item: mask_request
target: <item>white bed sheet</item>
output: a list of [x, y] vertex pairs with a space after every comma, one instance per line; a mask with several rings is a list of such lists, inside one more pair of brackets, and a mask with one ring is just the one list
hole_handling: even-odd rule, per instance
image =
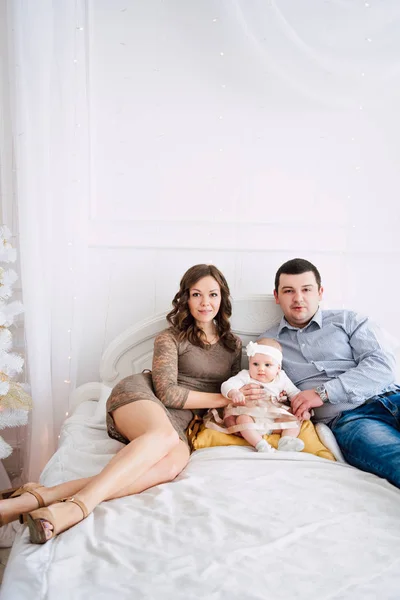
[[[259, 454], [245, 447], [222, 447], [195, 451], [185, 471], [173, 482], [158, 486], [139, 495], [103, 503], [85, 521], [43, 546], [29, 545], [27, 528], [21, 530], [12, 549], [0, 594], [1, 600], [27, 600], [149, 599], [176, 600], [200, 599], [212, 600], [293, 599], [398, 599], [400, 587], [400, 491], [383, 480], [350, 467], [307, 454]], [[64, 424], [60, 447], [45, 469], [41, 480], [48, 485], [98, 472], [121, 445], [108, 438], [103, 423], [94, 421], [94, 402], [85, 402]]]

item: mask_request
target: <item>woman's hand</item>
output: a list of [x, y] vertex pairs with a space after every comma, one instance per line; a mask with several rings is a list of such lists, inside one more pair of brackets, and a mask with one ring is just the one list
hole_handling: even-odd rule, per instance
[[263, 400], [267, 398], [267, 393], [265, 389], [260, 385], [251, 383], [245, 385], [240, 388], [240, 392], [245, 396], [245, 401], [252, 401]]

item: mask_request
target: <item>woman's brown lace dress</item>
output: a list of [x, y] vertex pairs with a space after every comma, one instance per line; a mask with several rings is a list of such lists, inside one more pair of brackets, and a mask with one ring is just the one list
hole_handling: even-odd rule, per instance
[[173, 426], [178, 433], [180, 438], [187, 443], [185, 431], [193, 416], [193, 411], [184, 408], [190, 390], [212, 393], [220, 393], [221, 384], [230, 377], [237, 374], [240, 369], [241, 357], [241, 341], [237, 337], [237, 347], [235, 352], [230, 352], [219, 342], [206, 349], [195, 346], [186, 341], [178, 343], [170, 328], [159, 334], [155, 339], [152, 372], [138, 374], [127, 377], [115, 386], [107, 402], [107, 426], [109, 436], [127, 444], [128, 440], [117, 431], [111, 413], [118, 408], [126, 404], [140, 400], [147, 400], [158, 403], [166, 412]]

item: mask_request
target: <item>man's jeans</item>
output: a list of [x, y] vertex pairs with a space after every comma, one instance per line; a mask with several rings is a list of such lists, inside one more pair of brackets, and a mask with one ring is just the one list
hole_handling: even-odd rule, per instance
[[400, 489], [400, 387], [396, 391], [373, 397], [364, 404], [352, 410], [346, 411], [329, 424], [343, 453], [345, 459], [348, 463], [365, 471], [373, 473], [388, 480]]

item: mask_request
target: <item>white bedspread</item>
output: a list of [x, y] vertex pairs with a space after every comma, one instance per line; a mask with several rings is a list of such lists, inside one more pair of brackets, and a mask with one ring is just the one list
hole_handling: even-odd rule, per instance
[[[174, 482], [158, 486], [139, 495], [103, 503], [85, 521], [43, 546], [29, 545], [26, 527], [19, 535], [12, 550], [0, 594], [1, 600], [62, 600], [141, 599], [181, 600], [324, 599], [397, 600], [400, 596], [400, 491], [381, 479], [350, 467], [305, 454], [258, 454], [244, 447], [224, 447], [196, 451], [184, 471]], [[104, 427], [92, 420], [93, 403], [86, 402], [65, 424], [60, 447], [44, 471], [42, 481], [48, 485], [98, 472], [121, 445], [107, 438]]]

